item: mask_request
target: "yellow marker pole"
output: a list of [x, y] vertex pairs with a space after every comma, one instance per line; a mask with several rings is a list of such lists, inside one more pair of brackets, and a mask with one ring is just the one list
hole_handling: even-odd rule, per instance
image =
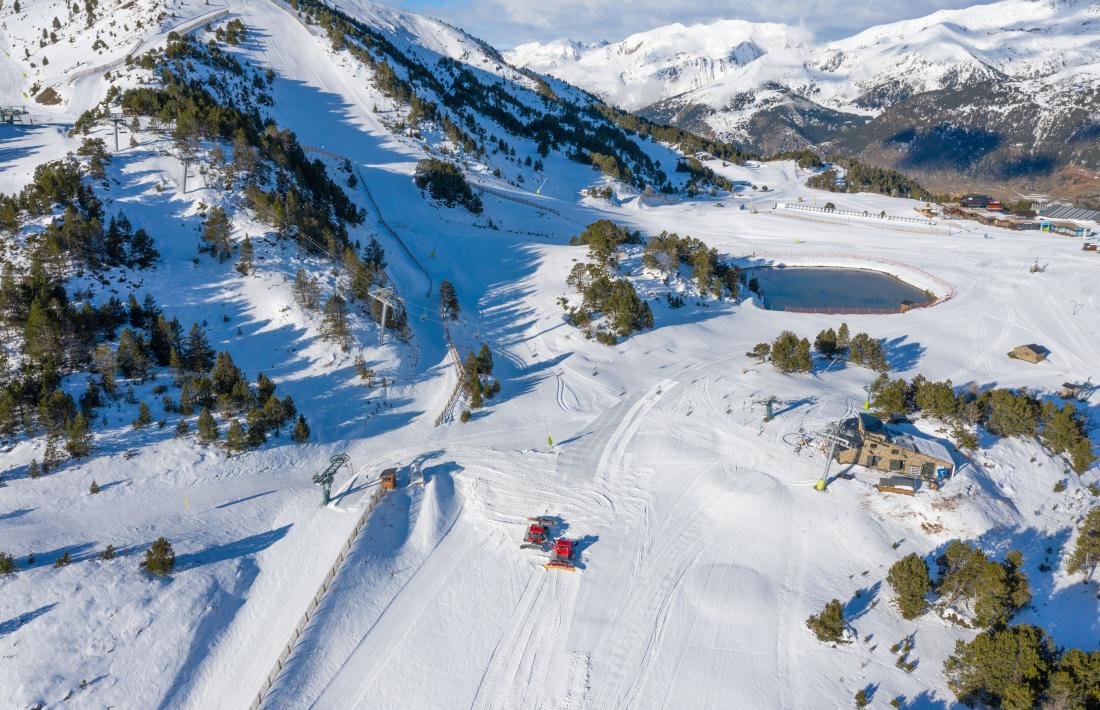
[[187, 497], [185, 495], [184, 499], [185, 509], [185, 513], [189, 513], [189, 501]]
[[552, 437], [548, 435], [547, 441], [549, 447], [553, 447], [553, 444]]

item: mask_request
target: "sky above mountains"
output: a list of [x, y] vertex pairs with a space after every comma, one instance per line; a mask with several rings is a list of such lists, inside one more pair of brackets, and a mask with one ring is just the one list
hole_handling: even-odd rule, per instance
[[769, 0], [765, 2], [742, 2], [727, 0], [632, 0], [628, 4], [604, 0], [380, 0], [385, 3], [445, 20], [505, 50], [527, 41], [546, 41], [565, 37], [584, 41], [605, 40], [616, 41], [634, 33], [677, 22], [687, 25], [721, 19], [777, 22], [803, 26], [819, 40], [838, 39], [877, 24], [923, 16], [940, 9], [957, 8], [978, 4], [973, 0], [815, 0]]

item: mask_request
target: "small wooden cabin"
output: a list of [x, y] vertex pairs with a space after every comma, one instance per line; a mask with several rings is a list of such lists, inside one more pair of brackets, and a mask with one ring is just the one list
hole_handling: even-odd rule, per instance
[[1024, 344], [1016, 347], [1007, 354], [1010, 358], [1022, 360], [1034, 364], [1040, 363], [1047, 358], [1049, 351], [1043, 346], [1036, 344]]

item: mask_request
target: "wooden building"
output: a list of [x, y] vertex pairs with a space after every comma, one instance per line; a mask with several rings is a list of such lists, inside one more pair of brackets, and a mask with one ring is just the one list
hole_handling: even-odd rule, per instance
[[858, 464], [874, 470], [883, 471], [899, 476], [927, 481], [931, 487], [937, 487], [954, 472], [954, 465], [950, 450], [939, 441], [917, 437], [910, 434], [890, 431], [877, 417], [861, 412], [858, 416], [845, 422], [840, 434], [844, 441], [837, 455], [837, 462], [844, 464]]
[[1049, 351], [1043, 346], [1036, 344], [1026, 344], [1015, 347], [1007, 354], [1010, 358], [1022, 360], [1034, 364], [1040, 363], [1047, 358]]

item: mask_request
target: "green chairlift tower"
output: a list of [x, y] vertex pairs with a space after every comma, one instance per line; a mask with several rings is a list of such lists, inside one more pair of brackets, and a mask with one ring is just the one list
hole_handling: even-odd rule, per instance
[[757, 406], [761, 405], [765, 407], [765, 415], [763, 419], [765, 423], [769, 422], [775, 417], [775, 406], [781, 403], [779, 399], [775, 396], [769, 396], [768, 398], [751, 402], [753, 406]]
[[350, 460], [350, 456], [344, 452], [331, 457], [328, 467], [321, 473], [314, 475], [312, 479], [314, 483], [321, 486], [322, 494], [322, 506], [327, 505], [330, 501], [332, 483], [338, 470], [343, 466], [348, 464]]

